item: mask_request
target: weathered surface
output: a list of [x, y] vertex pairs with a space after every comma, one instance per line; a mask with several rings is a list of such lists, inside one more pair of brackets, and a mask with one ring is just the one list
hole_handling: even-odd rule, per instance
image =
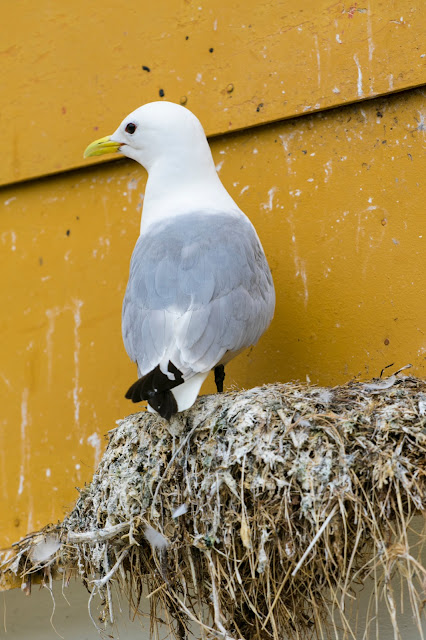
[[35, 3], [26, 1], [10, 3], [1, 24], [0, 115], [4, 153], [0, 167], [0, 185], [82, 166], [82, 149], [93, 139], [113, 132], [122, 117], [143, 103], [159, 99], [183, 102], [200, 117], [209, 135], [215, 135], [416, 86], [426, 82], [424, 36], [426, 21], [426, 4], [421, 0], [371, 0], [364, 2], [312, 0], [286, 2], [247, 0], [238, 3], [216, 0], [205, 3], [165, 0], [124, 5], [116, 0], [110, 3], [75, 0], [66, 7], [46, 0]]

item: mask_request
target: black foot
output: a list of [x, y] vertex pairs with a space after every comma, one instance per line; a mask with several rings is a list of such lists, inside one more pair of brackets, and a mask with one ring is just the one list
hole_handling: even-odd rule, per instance
[[219, 393], [223, 392], [223, 383], [225, 378], [225, 374], [224, 365], [219, 365], [214, 368], [215, 383], [217, 388], [217, 392]]

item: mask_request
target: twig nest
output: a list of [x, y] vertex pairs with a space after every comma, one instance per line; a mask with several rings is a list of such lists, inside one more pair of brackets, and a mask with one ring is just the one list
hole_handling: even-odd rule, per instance
[[[109, 433], [109, 444], [91, 484], [82, 489], [74, 510], [55, 530], [62, 544], [56, 551], [55, 566], [60, 566], [66, 578], [77, 573], [91, 590], [91, 598], [100, 593], [105, 619], [113, 616], [110, 585], [115, 580], [137, 608], [143, 592], [150, 599], [154, 623], [160, 602], [171, 613], [175, 635], [183, 636], [188, 623], [197, 621], [206, 637], [273, 638], [312, 636], [338, 613], [344, 630], [349, 631], [344, 607], [347, 594], [370, 574], [375, 577], [377, 590], [383, 592], [390, 611], [395, 611], [389, 579], [398, 570], [409, 586], [414, 617], [420, 617], [420, 586], [426, 575], [426, 569], [413, 557], [406, 534], [411, 518], [426, 508], [426, 383], [411, 377], [367, 384], [353, 383], [332, 389], [296, 384], [276, 384], [241, 392], [201, 397], [193, 408], [167, 422], [149, 413], [132, 414]], [[44, 557], [55, 546], [53, 539], [34, 557], [28, 541], [17, 548], [13, 570], [23, 576], [39, 568], [30, 558]]]

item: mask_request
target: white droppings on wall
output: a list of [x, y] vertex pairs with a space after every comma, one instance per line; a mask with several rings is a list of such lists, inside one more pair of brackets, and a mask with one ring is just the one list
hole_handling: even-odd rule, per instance
[[372, 28], [370, 3], [368, 3], [367, 22], [368, 45], [369, 59], [371, 61], [372, 61], [375, 48], [373, 37]]
[[275, 194], [277, 190], [277, 187], [272, 187], [268, 192], [268, 201], [264, 203], [261, 203], [261, 207], [265, 210], [270, 211], [272, 211], [273, 205], [273, 199]]
[[48, 324], [46, 334], [46, 344], [47, 366], [47, 383], [49, 389], [51, 387], [52, 377], [53, 350], [53, 336], [55, 328], [55, 322], [56, 318], [60, 312], [60, 309], [56, 307], [57, 308], [52, 309], [48, 309], [45, 311], [48, 320]]
[[[99, 435], [95, 432], [94, 433], [90, 435], [87, 439], [87, 443], [91, 446], [92, 446], [94, 450], [95, 462], [95, 467], [97, 467], [100, 461], [101, 457], [101, 443]], [[77, 464], [76, 467], [77, 469]]]
[[315, 33], [314, 37], [316, 53], [317, 63], [317, 77], [318, 87], [320, 87], [321, 83], [321, 63], [320, 52], [317, 33], [316, 35]]
[[364, 96], [363, 89], [363, 80], [362, 71], [358, 58], [357, 54], [354, 54], [353, 58], [356, 64], [358, 72], [357, 85], [357, 93], [360, 98]]
[[73, 391], [74, 413], [74, 419], [77, 427], [79, 426], [80, 414], [80, 392], [81, 390], [79, 385], [80, 375], [80, 352], [81, 346], [79, 333], [81, 322], [81, 313], [80, 311], [84, 301], [74, 299], [73, 301], [74, 309], [73, 307], [74, 327], [74, 376], [73, 383], [74, 381]]
[[28, 448], [26, 440], [27, 436], [26, 429], [29, 423], [28, 412], [28, 405], [29, 389], [25, 387], [22, 392], [21, 401], [21, 457], [19, 479], [18, 495], [22, 495], [25, 481], [25, 475], [28, 459]]
[[4, 231], [1, 235], [1, 239], [2, 245], [6, 246], [8, 243], [10, 246], [10, 250], [12, 251], [16, 251], [16, 243], [17, 237], [15, 231], [11, 230], [7, 230], [9, 231]]

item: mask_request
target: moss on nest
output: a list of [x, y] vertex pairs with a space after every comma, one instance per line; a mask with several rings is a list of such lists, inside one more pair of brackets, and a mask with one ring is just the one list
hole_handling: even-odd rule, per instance
[[409, 544], [407, 533], [413, 516], [426, 510], [426, 382], [410, 377], [398, 379], [394, 376], [383, 381], [322, 388], [300, 384], [276, 384], [236, 393], [201, 397], [193, 408], [167, 422], [149, 413], [132, 414], [109, 433], [109, 444], [91, 484], [83, 488], [74, 509], [64, 521], [18, 543], [3, 564], [3, 572], [12, 571], [27, 583], [32, 572], [49, 577], [59, 568], [65, 580], [78, 574], [92, 594], [101, 597], [101, 619], [112, 620], [111, 584], [115, 582], [137, 610], [142, 594], [150, 599], [153, 624], [161, 611], [167, 612], [172, 630], [181, 638], [190, 623], [199, 622], [202, 636], [254, 639], [320, 637], [331, 629], [337, 636], [336, 613], [342, 637], [353, 637], [344, 606], [356, 586], [372, 575], [376, 583], [376, 604], [382, 592], [393, 626], [397, 628], [396, 608], [390, 580], [398, 571], [407, 585], [414, 617], [420, 626], [422, 592], [426, 571], [418, 559], [419, 546]]

